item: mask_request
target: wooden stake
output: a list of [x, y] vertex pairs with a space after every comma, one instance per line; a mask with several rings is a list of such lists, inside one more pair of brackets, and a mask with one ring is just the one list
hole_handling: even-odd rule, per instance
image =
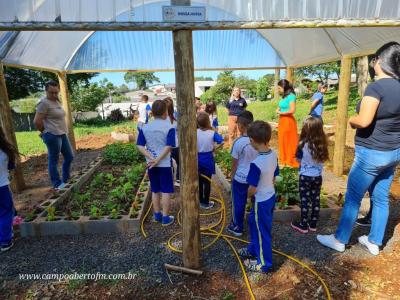
[[[15, 129], [12, 117], [12, 113], [9, 101], [4, 73], [3, 65], [0, 62], [0, 122], [8, 140], [8, 141], [12, 143], [14, 147], [18, 150], [17, 140], [16, 138]], [[14, 172], [14, 176], [11, 185], [14, 190], [18, 191], [22, 191], [25, 187], [25, 181], [23, 175], [22, 168], [19, 155], [16, 162], [16, 168]]]
[[294, 69], [290, 67], [287, 67], [286, 70], [286, 79], [292, 84], [294, 84]]
[[275, 70], [274, 85], [274, 100], [278, 101], [280, 97], [279, 95], [278, 88], [278, 83], [280, 79], [280, 69], [276, 68]]
[[336, 119], [335, 143], [334, 147], [333, 168], [335, 175], [339, 176], [343, 175], [344, 161], [346, 142], [347, 120], [348, 114], [348, 103], [350, 87], [351, 73], [351, 65], [352, 61], [351, 57], [347, 56], [343, 56], [341, 60], [341, 65], [339, 83], [339, 88]]
[[363, 97], [365, 89], [366, 89], [368, 82], [368, 75], [369, 77], [368, 68], [368, 56], [363, 56], [358, 58], [357, 63], [357, 79], [358, 89], [358, 93], [360, 97]]
[[[192, 31], [188, 30], [178, 30], [173, 32], [173, 40], [175, 67], [176, 91], [178, 114], [178, 125], [180, 160], [180, 172], [181, 184], [180, 195], [182, 203], [183, 251], [183, 262], [185, 267], [197, 269], [200, 267], [200, 254], [201, 250], [200, 235], [198, 177], [197, 138], [196, 110], [194, 103], [194, 74], [193, 51]], [[171, 5], [190, 5], [190, 0], [172, 0]]]
[[165, 268], [168, 270], [169, 270], [186, 273], [194, 275], [202, 275], [204, 271], [192, 269], [184, 267], [177, 266], [168, 264], [164, 264]]
[[73, 121], [71, 107], [69, 96], [67, 81], [67, 75], [63, 72], [57, 73], [60, 88], [61, 100], [63, 109], [66, 113], [66, 117], [65, 117], [68, 130], [68, 134], [69, 140], [74, 151], [76, 151], [76, 144], [75, 137], [73, 129]]

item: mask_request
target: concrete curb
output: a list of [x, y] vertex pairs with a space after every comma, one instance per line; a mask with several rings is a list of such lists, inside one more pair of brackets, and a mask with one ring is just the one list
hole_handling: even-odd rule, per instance
[[[286, 209], [280, 209], [276, 207], [274, 213], [274, 221], [283, 222], [291, 222], [292, 220], [296, 220], [300, 218], [300, 207], [293, 205], [295, 206], [290, 206]], [[342, 208], [333, 203], [329, 203], [330, 207], [328, 208], [320, 208], [320, 219], [330, 219], [334, 217], [338, 217], [340, 215]], [[225, 191], [230, 194], [231, 192], [231, 185], [230, 181], [226, 178], [218, 164], [216, 164], [216, 176], [221, 183]]]
[[[107, 216], [92, 221], [89, 216], [81, 216], [76, 220], [68, 220], [64, 217], [56, 217], [56, 221], [47, 221], [46, 218], [47, 213], [46, 209], [51, 206], [57, 207], [71, 195], [72, 191], [77, 190], [90, 179], [95, 172], [102, 165], [102, 160], [98, 159], [91, 164], [82, 173], [77, 180], [77, 182], [68, 187], [58, 198], [49, 200], [45, 202], [46, 206], [40, 206], [44, 210], [33, 221], [20, 223], [20, 232], [22, 237], [34, 236], [65, 235], [94, 234], [125, 232], [139, 232], [141, 223], [147, 210], [151, 203], [151, 194], [147, 175], [145, 174], [135, 196], [133, 203], [136, 201], [140, 208], [134, 216], [131, 210], [128, 215], [123, 215], [118, 219], [111, 219]], [[139, 190], [147, 189], [141, 192]]]

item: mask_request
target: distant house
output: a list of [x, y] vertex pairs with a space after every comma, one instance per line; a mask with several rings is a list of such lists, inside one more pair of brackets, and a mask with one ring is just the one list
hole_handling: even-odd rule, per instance
[[200, 97], [202, 94], [215, 85], [217, 83], [214, 81], [196, 81], [195, 84], [195, 95], [196, 97]]
[[176, 85], [174, 84], [167, 84], [164, 86], [167, 92], [170, 92], [175, 93], [176, 89]]
[[165, 93], [166, 91], [165, 85], [155, 85], [148, 88], [152, 91], [152, 92], [156, 94]]

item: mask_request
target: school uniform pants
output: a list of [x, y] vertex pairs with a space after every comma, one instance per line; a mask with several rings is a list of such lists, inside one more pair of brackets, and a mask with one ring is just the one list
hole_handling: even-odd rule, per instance
[[238, 227], [240, 231], [243, 231], [244, 223], [245, 209], [247, 201], [248, 190], [249, 186], [248, 184], [241, 183], [233, 179], [232, 184], [232, 212], [233, 224]]
[[12, 227], [14, 214], [14, 210], [12, 196], [11, 192], [8, 185], [0, 187], [0, 245], [5, 245], [9, 243], [12, 239], [13, 234]]
[[250, 243], [248, 246], [248, 251], [257, 258], [257, 264], [261, 264], [261, 270], [265, 272], [269, 270], [272, 266], [272, 238], [271, 233], [272, 229], [273, 213], [275, 205], [275, 195], [267, 200], [260, 202], [255, 202], [253, 206], [249, 215], [248, 223], [250, 231], [251, 239]]

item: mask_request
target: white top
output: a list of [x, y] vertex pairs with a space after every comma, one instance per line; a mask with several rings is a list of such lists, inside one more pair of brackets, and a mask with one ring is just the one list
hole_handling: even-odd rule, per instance
[[241, 136], [234, 141], [231, 151], [231, 156], [238, 161], [237, 169], [234, 178], [237, 182], [245, 184], [247, 183], [247, 176], [249, 172], [251, 162], [256, 159], [258, 155], [258, 151], [254, 149], [251, 145], [250, 140], [248, 136]]
[[[175, 130], [172, 125], [169, 119], [164, 120], [162, 119], [155, 119], [147, 124], [143, 126], [142, 130], [139, 130], [137, 145], [146, 146], [146, 149], [151, 153], [154, 158], [160, 156], [166, 146], [175, 147]], [[163, 158], [156, 167], [171, 167], [171, 162], [170, 153]], [[147, 162], [149, 160], [146, 158]]]
[[179, 146], [178, 136], [178, 132], [177, 128], [178, 126], [177, 121], [174, 120], [172, 124], [172, 126], [175, 130], [175, 147], [178, 148]]
[[7, 154], [0, 149], [0, 187], [2, 187], [10, 184], [9, 177], [8, 163], [9, 161]]
[[148, 123], [148, 116], [150, 109], [151, 111], [151, 106], [149, 103], [145, 103], [143, 102], [138, 105], [138, 114], [139, 112], [138, 122], [144, 123], [144, 124]]
[[262, 202], [267, 200], [274, 196], [275, 192], [274, 183], [274, 179], [279, 173], [278, 162], [276, 153], [271, 150], [267, 152], [260, 152], [257, 158], [251, 163], [249, 173], [247, 178], [247, 182], [251, 185], [257, 188], [256, 192], [255, 197], [256, 202]]
[[322, 175], [323, 169], [323, 163], [318, 162], [313, 159], [311, 153], [311, 152], [308, 146], [308, 143], [305, 143], [302, 149], [302, 158], [301, 158], [299, 174], [301, 175], [313, 177], [317, 177]]
[[220, 144], [223, 142], [223, 138], [217, 133], [213, 130], [205, 130], [197, 129], [197, 141], [198, 153], [211, 152], [214, 150], [214, 143], [216, 143]]

